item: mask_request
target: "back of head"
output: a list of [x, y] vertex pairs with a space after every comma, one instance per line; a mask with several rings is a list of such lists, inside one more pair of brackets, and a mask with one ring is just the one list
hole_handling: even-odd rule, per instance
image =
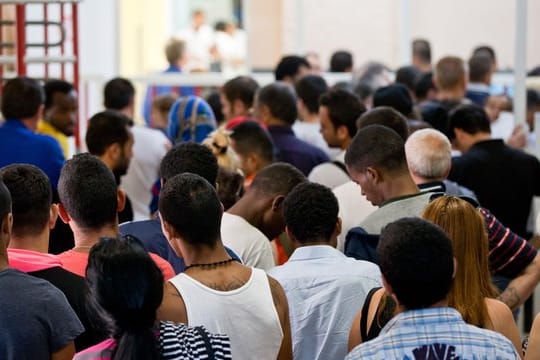
[[129, 140], [130, 136], [128, 128], [130, 120], [119, 112], [108, 110], [96, 114], [89, 119], [85, 139], [88, 150], [92, 155], [100, 156], [104, 154], [109, 146], [116, 143], [123, 145]]
[[386, 281], [390, 285], [397, 300], [408, 310], [427, 308], [445, 299], [452, 285], [454, 266], [453, 253], [451, 243], [445, 232], [435, 225], [419, 218], [404, 218], [389, 224], [383, 228], [377, 248], [380, 269]]
[[216, 188], [218, 196], [223, 206], [225, 212], [230, 208], [241, 198], [244, 193], [244, 177], [237, 171], [225, 168], [220, 166], [219, 168], [217, 180], [216, 179], [217, 184]]
[[330, 72], [348, 72], [352, 71], [353, 67], [353, 58], [352, 54], [348, 51], [337, 51], [332, 54], [330, 61]]
[[102, 238], [90, 251], [86, 276], [89, 287], [89, 303], [106, 321], [112, 336], [118, 341], [113, 359], [160, 359], [153, 331], [157, 309], [161, 303], [163, 296], [163, 275], [137, 238], [128, 236], [117, 238]]
[[345, 126], [347, 128], [349, 136], [352, 138], [357, 132], [356, 122], [360, 116], [366, 112], [366, 109], [358, 96], [346, 90], [336, 89], [338, 90], [332, 90], [321, 96], [319, 105], [327, 108], [328, 115], [335, 129], [341, 126]]
[[356, 170], [361, 171], [368, 167], [374, 167], [385, 170], [392, 173], [399, 173], [408, 171], [406, 161], [404, 147], [404, 140], [395, 131], [388, 127], [380, 125], [369, 125], [359, 130], [353, 139], [345, 155], [345, 162], [347, 166]]
[[428, 41], [424, 39], [414, 39], [412, 45], [412, 49], [413, 57], [415, 57], [427, 64], [431, 64], [431, 49], [430, 45]]
[[468, 62], [469, 72], [469, 82], [481, 83], [489, 80], [490, 75], [492, 71], [492, 66], [491, 57], [484, 55], [477, 55], [470, 58]]
[[410, 91], [414, 92], [417, 84], [419, 80], [423, 73], [415, 66], [403, 66], [398, 69], [396, 73], [396, 77], [395, 82], [402, 84], [407, 87]]
[[448, 235], [452, 243], [454, 254], [458, 264], [453, 285], [448, 298], [449, 306], [455, 307], [462, 315], [465, 321], [474, 325], [484, 327], [490, 324], [484, 297], [495, 297], [497, 293], [491, 282], [489, 267], [489, 256], [488, 241], [485, 224], [482, 215], [471, 204], [464, 200], [453, 196], [442, 196], [429, 203], [425, 208], [422, 215], [423, 218], [441, 227]]
[[391, 107], [381, 106], [382, 107], [375, 108], [365, 113], [358, 119], [357, 124], [358, 129], [361, 129], [371, 125], [381, 125], [394, 130], [405, 142], [409, 134], [407, 123], [407, 119], [400, 113]]
[[450, 125], [450, 133], [455, 135], [454, 133], [454, 129], [458, 128], [472, 135], [479, 133], [491, 133], [490, 122], [488, 116], [483, 108], [477, 105], [471, 104], [467, 104], [465, 105], [461, 105], [452, 112], [451, 111], [449, 119]]
[[436, 90], [436, 88], [433, 82], [433, 73], [431, 72], [426, 72], [428, 73], [424, 73], [420, 76], [414, 89], [416, 97], [417, 97], [418, 101], [421, 101], [426, 99], [428, 95], [430, 90]]
[[231, 103], [236, 100], [240, 100], [244, 105], [248, 109], [252, 107], [254, 101], [255, 95], [259, 87], [258, 83], [252, 78], [248, 76], [238, 76], [226, 82], [221, 89], [221, 91], [224, 95], [227, 100]]
[[273, 162], [274, 158], [274, 146], [271, 138], [267, 131], [262, 128], [260, 124], [254, 121], [244, 121], [233, 128], [230, 136], [234, 144], [235, 152], [242, 156], [248, 155], [250, 153], [255, 152], [264, 160], [269, 163]]
[[159, 199], [159, 210], [161, 218], [173, 227], [174, 231], [181, 237], [184, 242], [196, 247], [205, 246], [213, 248], [220, 239], [220, 230], [222, 214], [222, 206], [214, 186], [198, 175], [190, 173], [186, 173], [177, 175], [167, 181], [161, 191]]
[[276, 82], [265, 86], [260, 89], [259, 90], [256, 97], [258, 106], [267, 106], [271, 116], [284, 122], [290, 125], [293, 125], [297, 117], [296, 94], [295, 96], [294, 89], [289, 85], [282, 82]]
[[460, 87], [465, 85], [465, 73], [465, 67], [462, 59], [457, 57], [448, 56], [441, 59], [436, 65], [434, 72], [434, 78], [436, 82], [437, 86], [439, 90], [453, 90]]
[[413, 101], [409, 92], [406, 86], [400, 83], [396, 83], [377, 89], [373, 97], [373, 105], [375, 108], [381, 106], [388, 106], [393, 108], [399, 112], [406, 117], [411, 117], [413, 108]]
[[218, 173], [218, 165], [216, 157], [208, 147], [197, 143], [188, 142], [177, 145], [170, 149], [162, 160], [160, 166], [160, 176], [165, 183], [174, 176], [185, 173], [191, 173], [196, 174], [202, 177], [211, 184], [215, 186]]
[[281, 195], [286, 196], [294, 187], [303, 182], [307, 181], [306, 177], [295, 167], [286, 163], [275, 163], [266, 167], [257, 173], [250, 186], [249, 191], [253, 191], [271, 196]]
[[195, 96], [187, 96], [178, 98], [171, 107], [168, 120], [167, 133], [170, 140], [174, 143], [179, 143], [192, 141], [200, 143], [213, 131], [217, 128], [215, 116], [209, 104], [202, 98]]
[[43, 89], [37, 81], [33, 79], [25, 77], [19, 77], [8, 80], [2, 88], [1, 109], [2, 113], [5, 119], [22, 119], [31, 118], [37, 115], [40, 107], [45, 101], [44, 93]]
[[301, 70], [301, 67], [310, 68], [308, 61], [304, 58], [299, 56], [293, 55], [288, 56], [284, 56], [280, 61], [274, 70], [275, 80], [278, 81], [286, 80], [288, 78], [294, 79], [298, 75]]
[[135, 93], [135, 89], [132, 83], [128, 80], [124, 78], [113, 78], [106, 83], [104, 89], [104, 105], [107, 110], [114, 110], [119, 111], [125, 108], [130, 105], [134, 101]]
[[87, 153], [75, 155], [72, 159], [67, 161], [61, 171], [58, 187], [60, 201], [66, 210], [72, 220], [76, 222], [79, 227], [86, 230], [96, 230], [101, 228], [106, 225], [114, 224], [117, 220], [117, 210], [118, 206], [117, 193], [117, 186], [113, 174], [99, 158]]
[[410, 135], [405, 144], [405, 149], [409, 170], [416, 176], [426, 179], [439, 180], [441, 181], [446, 178], [451, 166], [451, 144], [447, 137], [439, 131], [432, 129], [422, 129], [416, 131]]
[[44, 85], [45, 99], [45, 109], [49, 109], [53, 104], [53, 95], [56, 93], [69, 94], [70, 92], [75, 90], [72, 84], [64, 80], [59, 80], [55, 79], [46, 81]]
[[12, 203], [13, 225], [13, 234], [18, 237], [29, 236], [35, 236], [41, 234], [47, 227], [50, 217], [52, 198], [52, 191], [49, 179], [43, 171], [33, 165], [25, 164], [13, 164], [0, 169], [0, 176], [11, 194]]
[[298, 98], [302, 100], [302, 102], [309, 112], [310, 113], [314, 114], [318, 113], [319, 103], [319, 99], [322, 95], [328, 91], [328, 86], [325, 80], [321, 76], [317, 75], [306, 75], [298, 80], [295, 84], [295, 88]]
[[165, 55], [167, 60], [170, 65], [177, 65], [178, 61], [182, 59], [185, 49], [185, 45], [184, 41], [174, 38], [170, 38], [166, 44], [165, 49]]
[[332, 237], [335, 233], [339, 209], [336, 197], [330, 189], [320, 184], [306, 182], [298, 185], [288, 194], [284, 202], [283, 207], [285, 222], [289, 230], [298, 242], [302, 244], [314, 242], [329, 243], [332, 239]]
[[[4, 226], [3, 222], [8, 214], [11, 213], [11, 197], [10, 193], [8, 189], [1, 178], [0, 179], [0, 226]], [[5, 244], [0, 243], [0, 247], [3, 247]]]
[[472, 57], [479, 56], [484, 56], [488, 57], [493, 65], [496, 64], [496, 54], [494, 49], [490, 46], [486, 45], [482, 45], [477, 47], [473, 50]]

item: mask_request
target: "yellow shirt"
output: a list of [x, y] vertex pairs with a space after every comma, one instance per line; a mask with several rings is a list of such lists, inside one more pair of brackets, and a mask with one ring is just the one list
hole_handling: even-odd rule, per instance
[[55, 128], [49, 123], [43, 120], [38, 121], [37, 133], [43, 134], [51, 136], [57, 140], [61, 147], [63, 151], [65, 159], [70, 159], [70, 153], [68, 139], [66, 135], [59, 131]]

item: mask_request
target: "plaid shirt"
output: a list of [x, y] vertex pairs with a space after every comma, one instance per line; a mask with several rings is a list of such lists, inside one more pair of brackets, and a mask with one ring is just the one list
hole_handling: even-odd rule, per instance
[[407, 311], [396, 316], [382, 329], [379, 337], [358, 346], [347, 356], [345, 360], [362, 359], [402, 359], [406, 360], [433, 359], [449, 360], [482, 359], [496, 360], [519, 359], [519, 356], [510, 340], [495, 332], [479, 328], [465, 323], [460, 314], [453, 308], [430, 308], [426, 309]]

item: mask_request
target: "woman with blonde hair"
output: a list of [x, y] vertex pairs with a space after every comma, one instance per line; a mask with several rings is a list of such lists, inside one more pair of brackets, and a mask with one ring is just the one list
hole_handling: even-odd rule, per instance
[[[456, 272], [452, 288], [448, 296], [448, 305], [458, 310], [466, 322], [479, 327], [493, 330], [502, 334], [512, 341], [517, 350], [521, 349], [521, 344], [517, 327], [510, 310], [505, 304], [495, 298], [498, 293], [491, 281], [489, 269], [489, 247], [485, 223], [477, 208], [467, 201], [453, 196], [441, 196], [430, 203], [425, 207], [422, 217], [441, 227], [450, 236], [457, 265]], [[369, 307], [369, 311], [363, 311], [366, 315], [363, 321], [360, 311], [353, 323], [349, 340], [350, 350], [360, 342], [370, 340], [361, 333], [374, 335], [372, 329], [373, 325], [380, 326], [388, 321], [387, 317], [395, 315], [391, 298], [384, 296], [383, 289], [374, 292], [371, 303], [363, 305]], [[360, 330], [361, 326], [368, 328], [369, 332]], [[364, 323], [371, 321], [369, 327]]]

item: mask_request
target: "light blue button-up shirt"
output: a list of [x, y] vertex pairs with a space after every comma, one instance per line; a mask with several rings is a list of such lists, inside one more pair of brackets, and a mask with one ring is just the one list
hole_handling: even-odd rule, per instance
[[378, 266], [369, 262], [356, 260], [348, 257], [334, 248], [326, 245], [298, 247], [291, 256], [288, 262], [269, 271], [268, 274], [276, 279], [283, 287], [287, 295], [290, 315], [294, 359], [343, 359], [347, 353], [348, 337], [352, 322], [356, 314], [362, 306], [370, 289], [381, 286], [381, 275]]

